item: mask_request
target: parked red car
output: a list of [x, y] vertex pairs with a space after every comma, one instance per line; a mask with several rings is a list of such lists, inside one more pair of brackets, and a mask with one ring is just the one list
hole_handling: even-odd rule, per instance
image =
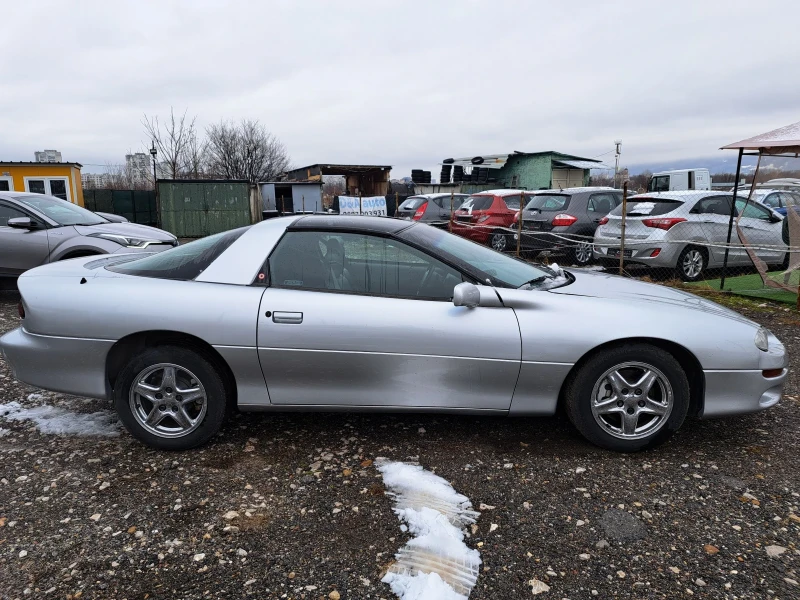
[[[509, 249], [509, 230], [519, 210], [523, 194], [520, 190], [490, 190], [471, 195], [454, 213], [454, 220], [451, 226], [452, 233], [482, 244], [487, 244], [497, 251], [503, 252]], [[526, 195], [525, 202], [529, 199]]]

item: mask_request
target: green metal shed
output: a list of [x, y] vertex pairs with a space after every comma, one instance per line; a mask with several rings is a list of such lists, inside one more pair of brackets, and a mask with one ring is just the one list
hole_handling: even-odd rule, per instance
[[195, 238], [205, 236], [252, 224], [249, 195], [249, 183], [245, 180], [158, 180], [158, 198], [161, 220], [161, 227], [180, 238]]

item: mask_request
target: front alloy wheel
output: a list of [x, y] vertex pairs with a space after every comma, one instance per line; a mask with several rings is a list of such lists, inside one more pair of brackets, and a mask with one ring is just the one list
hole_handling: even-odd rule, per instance
[[497, 232], [491, 235], [490, 244], [492, 248], [496, 251], [500, 252], [504, 252], [507, 247], [507, 236], [505, 233]]
[[656, 432], [667, 422], [673, 406], [673, 391], [670, 383], [663, 373], [653, 366], [643, 362], [633, 361], [614, 366], [606, 371], [597, 381], [592, 392], [591, 410], [595, 420], [602, 429], [617, 438], [634, 440], [643, 438]]
[[583, 436], [596, 445], [617, 451], [630, 452], [652, 448], [662, 443], [680, 427], [688, 413], [690, 396], [688, 377], [678, 361], [667, 351], [652, 345], [640, 343], [626, 343], [618, 346], [599, 350], [580, 364], [570, 376], [564, 389], [565, 408], [570, 420]]

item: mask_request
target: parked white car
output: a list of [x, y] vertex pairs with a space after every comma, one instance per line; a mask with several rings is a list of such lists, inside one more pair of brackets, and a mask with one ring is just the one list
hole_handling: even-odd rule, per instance
[[[721, 267], [723, 263], [731, 210], [732, 193], [685, 191], [657, 194], [643, 194], [627, 205], [625, 247], [622, 251], [624, 262], [674, 269], [683, 281], [695, 281], [701, 279], [708, 268]], [[743, 211], [740, 225], [749, 244], [756, 249], [756, 254], [769, 265], [784, 265], [788, 258], [787, 248], [782, 238], [782, 217], [767, 207], [740, 196], [736, 201], [737, 215]], [[621, 204], [601, 221], [594, 238], [594, 258], [600, 262], [618, 264], [620, 258], [622, 210]], [[733, 266], [753, 266], [734, 226], [727, 264]]]

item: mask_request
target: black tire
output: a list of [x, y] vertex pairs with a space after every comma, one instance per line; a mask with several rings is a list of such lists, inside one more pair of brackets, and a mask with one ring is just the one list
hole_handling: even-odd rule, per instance
[[476, 165], [482, 164], [484, 161], [484, 159], [482, 157], [478, 156], [475, 157], [471, 159], [471, 164]]
[[[708, 254], [705, 248], [695, 246], [686, 246], [681, 252], [677, 260], [676, 268], [678, 275], [682, 281], [689, 282], [699, 281], [704, 277], [708, 262]], [[694, 268], [699, 265], [699, 269]]]
[[[568, 380], [564, 390], [564, 398], [567, 415], [578, 431], [589, 441], [603, 448], [621, 452], [633, 452], [653, 448], [663, 443], [680, 428], [688, 412], [690, 401], [690, 392], [688, 379], [679, 362], [669, 353], [659, 348], [644, 343], [629, 343], [598, 352], [586, 360]], [[596, 389], [605, 382], [604, 376], [610, 370], [619, 367], [624, 373], [635, 372], [636, 367], [626, 370], [620, 366], [634, 363], [656, 369], [668, 382], [672, 392], [669, 412], [653, 424], [653, 432], [648, 435], [646, 429], [637, 437], [625, 436], [620, 432], [612, 433], [614, 419], [618, 417], [622, 428], [622, 412], [595, 417], [592, 405]], [[635, 406], [642, 406], [636, 400], [635, 392], [642, 391], [631, 386], [626, 390], [632, 395], [624, 400], [623, 407], [615, 406], [627, 412], [640, 410]], [[636, 412], [637, 428], [639, 420], [643, 419], [643, 428], [656, 416]], [[612, 393], [610, 385], [604, 385], [605, 393]], [[606, 418], [611, 424], [601, 425], [598, 420], [606, 422]], [[659, 388], [658, 393], [667, 397], [663, 392], [665, 388]]]
[[[225, 384], [219, 370], [203, 355], [193, 350], [175, 346], [158, 346], [145, 350], [128, 361], [116, 379], [113, 395], [115, 407], [120, 419], [131, 434], [150, 447], [162, 450], [185, 450], [204, 444], [219, 431], [225, 420], [228, 402]], [[134, 413], [132, 405], [137, 402], [130, 397], [134, 382], [150, 369], [163, 364], [177, 366], [176, 385], [171, 393], [175, 398], [166, 398], [161, 394], [164, 403], [171, 402], [177, 406], [182, 399], [179, 393], [180, 379], [192, 375], [199, 383], [199, 387], [205, 391], [205, 410], [204, 415], [198, 408], [195, 414], [199, 422], [186, 433], [171, 437], [148, 430]], [[156, 411], [155, 403], [140, 397], [139, 402], [146, 409], [148, 405]], [[166, 415], [157, 425], [170, 421], [171, 417]], [[198, 403], [187, 403], [194, 411]], [[174, 425], [179, 425], [178, 420], [173, 420]], [[174, 413], [178, 410], [168, 407]]]

